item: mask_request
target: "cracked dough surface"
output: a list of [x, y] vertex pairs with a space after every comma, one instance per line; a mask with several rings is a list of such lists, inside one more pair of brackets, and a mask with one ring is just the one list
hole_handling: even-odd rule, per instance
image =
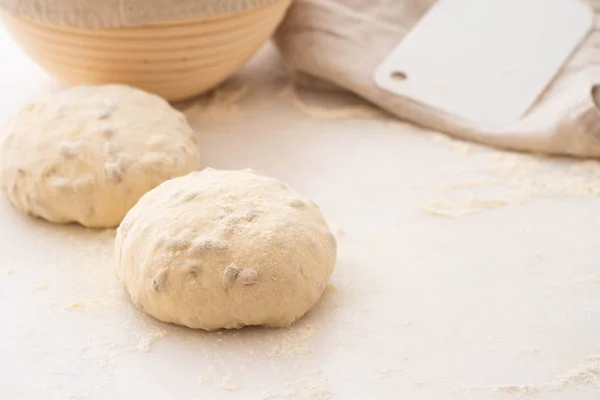
[[336, 261], [336, 242], [315, 203], [304, 199], [278, 180], [259, 175], [249, 170], [225, 171], [208, 169], [167, 181], [145, 195], [129, 212], [117, 232], [115, 248], [117, 260], [117, 274], [134, 304], [142, 310], [160, 320], [202, 329], [237, 328], [248, 325], [288, 326], [307, 312], [320, 298]]
[[1, 185], [11, 202], [21, 211], [57, 223], [76, 222], [89, 227], [113, 227], [119, 224], [127, 212], [143, 194], [169, 178], [183, 175], [199, 168], [199, 156], [193, 131], [182, 114], [171, 107], [165, 100], [137, 89], [119, 85], [81, 86], [49, 95], [25, 106], [1, 128], [6, 137], [1, 150]]

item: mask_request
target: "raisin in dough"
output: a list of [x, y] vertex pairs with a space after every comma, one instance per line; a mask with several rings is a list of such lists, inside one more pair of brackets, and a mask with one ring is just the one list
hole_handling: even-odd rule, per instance
[[116, 244], [117, 274], [130, 298], [138, 308], [162, 321], [208, 330], [256, 325], [276, 327], [288, 326], [307, 312], [320, 298], [336, 261], [336, 242], [318, 208], [313, 202], [304, 200], [278, 180], [258, 175], [250, 170], [236, 171], [220, 171], [208, 169], [165, 182], [142, 197], [127, 215], [117, 231]]
[[167, 179], [188, 173], [199, 168], [199, 156], [193, 132], [183, 115], [159, 97], [122, 85], [80, 86], [53, 94], [27, 105], [5, 123], [1, 130], [6, 137], [1, 150], [1, 185], [11, 202], [21, 211], [57, 223], [76, 222], [89, 227], [113, 227], [118, 225], [127, 212], [143, 194]]

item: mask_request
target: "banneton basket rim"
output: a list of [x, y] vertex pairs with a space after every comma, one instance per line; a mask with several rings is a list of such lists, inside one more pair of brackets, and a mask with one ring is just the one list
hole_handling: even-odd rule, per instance
[[46, 24], [77, 28], [86, 28], [90, 29], [131, 27], [175, 20], [214, 16], [250, 11], [254, 9], [275, 3], [282, 0], [0, 0], [0, 8], [12, 14]]

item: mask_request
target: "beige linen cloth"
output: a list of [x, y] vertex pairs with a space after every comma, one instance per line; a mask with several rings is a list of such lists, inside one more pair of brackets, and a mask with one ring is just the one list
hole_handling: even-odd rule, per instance
[[0, 8], [13, 14], [51, 25], [59, 25], [78, 28], [119, 28], [175, 20], [183, 20], [200, 16], [215, 16], [247, 11], [274, 3], [279, 0], [0, 0]]
[[353, 92], [405, 120], [461, 138], [493, 146], [522, 151], [590, 157], [600, 157], [600, 20], [600, 0], [589, 0], [597, 14], [594, 29], [531, 110], [517, 123], [500, 128], [495, 128], [474, 124], [380, 89], [374, 83], [372, 77], [374, 70], [436, 0], [295, 0], [276, 35], [276, 41], [290, 67], [295, 70], [335, 84]]

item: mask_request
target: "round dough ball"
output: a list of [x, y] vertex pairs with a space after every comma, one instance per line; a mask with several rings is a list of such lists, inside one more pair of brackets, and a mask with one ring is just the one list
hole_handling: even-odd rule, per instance
[[288, 326], [307, 312], [319, 300], [336, 261], [336, 242], [318, 208], [313, 202], [304, 200], [278, 180], [258, 175], [250, 170], [236, 171], [220, 171], [207, 169], [165, 182], [145, 195], [127, 215], [117, 231], [116, 244], [117, 274], [134, 304], [140, 309], [162, 321], [208, 330], [258, 325], [275, 327]]
[[199, 155], [193, 132], [183, 114], [174, 109], [162, 98], [130, 87], [119, 85], [81, 86], [50, 95], [26, 106], [1, 128], [1, 132], [8, 135], [1, 149], [1, 170], [0, 182], [10, 201], [21, 211], [58, 223], [76, 222], [89, 227], [113, 227], [119, 224], [127, 212], [144, 193], [170, 178], [186, 174], [199, 168]]

